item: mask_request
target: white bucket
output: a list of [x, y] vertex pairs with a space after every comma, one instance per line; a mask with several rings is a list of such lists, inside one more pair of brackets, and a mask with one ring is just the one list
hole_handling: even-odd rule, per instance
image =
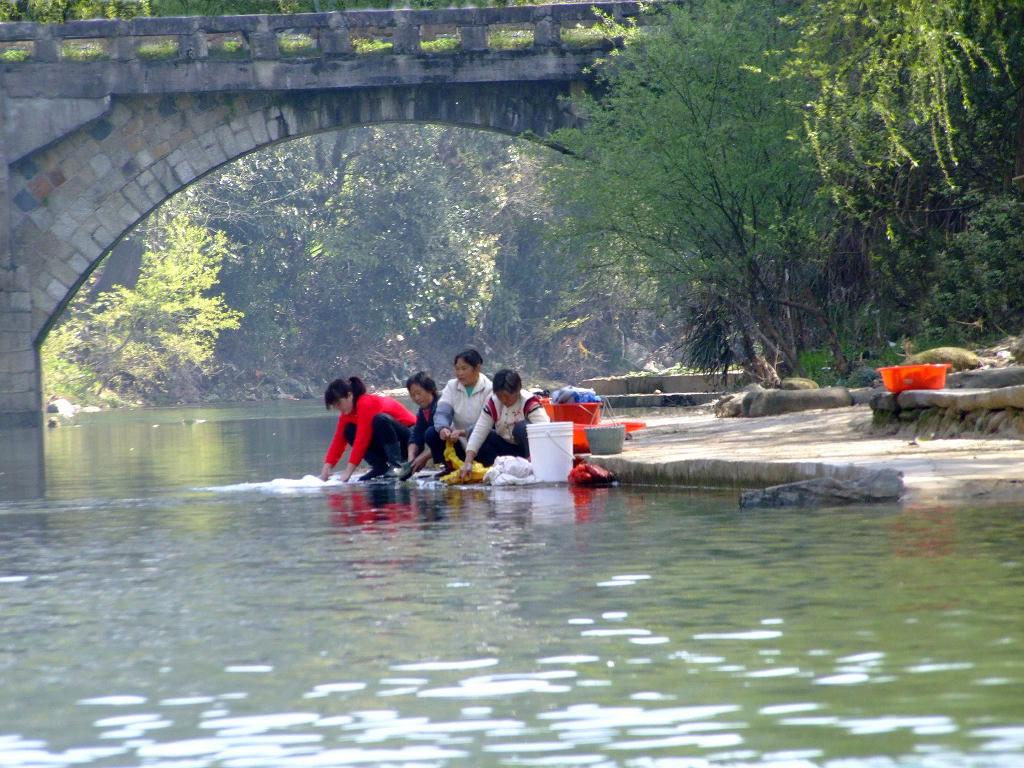
[[542, 482], [566, 482], [572, 469], [573, 455], [573, 422], [556, 422], [527, 424], [527, 437], [529, 445], [530, 457], [535, 477]]

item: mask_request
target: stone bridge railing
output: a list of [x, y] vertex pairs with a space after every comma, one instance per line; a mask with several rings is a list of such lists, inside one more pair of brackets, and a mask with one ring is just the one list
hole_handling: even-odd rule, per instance
[[338, 57], [364, 53], [417, 54], [468, 52], [530, 48], [548, 49], [607, 46], [610, 42], [593, 29], [600, 12], [619, 20], [641, 15], [639, 2], [604, 2], [531, 6], [439, 9], [435, 10], [367, 10], [284, 15], [257, 15], [214, 17], [143, 17], [128, 21], [112, 19], [77, 21], [60, 24], [13, 23], [0, 24], [0, 60], [8, 76], [17, 72], [18, 64], [101, 61], [131, 62], [192, 61], [257, 61]]

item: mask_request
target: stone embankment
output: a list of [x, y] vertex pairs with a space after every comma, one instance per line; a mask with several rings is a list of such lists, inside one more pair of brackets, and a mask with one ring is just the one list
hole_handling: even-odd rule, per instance
[[718, 398], [721, 392], [737, 386], [741, 373], [729, 373], [726, 377], [700, 374], [653, 374], [594, 378], [583, 381], [579, 386], [593, 389], [612, 410], [619, 408], [650, 408], [698, 406], [713, 402]]
[[874, 415], [871, 431], [877, 434], [890, 434], [916, 438], [945, 439], [969, 436], [999, 436], [1024, 437], [1024, 365], [1007, 368], [964, 372], [947, 376], [946, 388], [939, 390], [909, 390], [896, 394], [879, 391], [870, 401]]
[[[848, 391], [843, 403], [830, 408], [811, 404], [815, 390], [788, 392], [775, 389], [767, 400], [791, 406], [803, 395], [811, 409], [783, 411], [750, 418], [751, 408], [760, 394], [737, 393], [741, 403], [749, 399], [747, 417], [723, 418], [714, 415], [711, 408], [682, 408], [644, 417], [649, 426], [632, 434], [620, 454], [588, 458], [614, 472], [622, 482], [727, 489], [740, 493], [743, 506], [838, 506], [842, 504], [899, 500], [903, 503], [977, 502], [1024, 503], [1024, 431], [1014, 431], [1024, 409], [1024, 367], [950, 375], [945, 390], [903, 392], [896, 398], [881, 390]], [[952, 423], [955, 411], [959, 430], [933, 430], [929, 423]], [[895, 405], [895, 412], [875, 408], [881, 404]]]

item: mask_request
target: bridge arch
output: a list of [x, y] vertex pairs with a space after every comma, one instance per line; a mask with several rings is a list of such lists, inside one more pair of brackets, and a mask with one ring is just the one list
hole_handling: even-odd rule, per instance
[[113, 102], [109, 112], [13, 166], [12, 249], [33, 274], [31, 333], [37, 347], [79, 287], [119, 240], [162, 203], [210, 172], [241, 157], [280, 142], [334, 130], [388, 123], [436, 123], [494, 131], [514, 136], [544, 137], [559, 127], [576, 123], [560, 83], [523, 86], [409, 86], [338, 91], [313, 91], [290, 94], [185, 94], [122, 97]]
[[[129, 230], [166, 200], [215, 168], [272, 144], [326, 131], [393, 122], [441, 123], [542, 139], [558, 128], [579, 123], [566, 97], [589, 83], [588, 65], [612, 43], [604, 39], [583, 48], [566, 44], [561, 30], [594, 18], [593, 6], [581, 4], [437, 11], [369, 11], [302, 15], [80, 22], [54, 26], [0, 24], [0, 43], [27, 39], [32, 55], [27, 62], [0, 67], [0, 113], [5, 127], [0, 146], [0, 427], [42, 423], [39, 347], [50, 327], [93, 269]], [[521, 51], [489, 50], [487, 29], [501, 24], [530, 29], [533, 44]], [[392, 54], [369, 57], [352, 53], [356, 27], [388, 32]], [[58, 54], [68, 40], [100, 39], [110, 56], [99, 62], [67, 61]], [[313, 55], [284, 59], [277, 42], [283, 32], [301, 29], [316, 43]], [[424, 54], [422, 37], [440, 30], [457, 31], [461, 49], [457, 54]], [[172, 61], [149, 61], [139, 57], [140, 39], [176, 39], [176, 54]], [[226, 33], [243, 39], [245, 57], [220, 61], [211, 56], [211, 39]], [[603, 12], [619, 18], [640, 13], [636, 2], [598, 4]]]

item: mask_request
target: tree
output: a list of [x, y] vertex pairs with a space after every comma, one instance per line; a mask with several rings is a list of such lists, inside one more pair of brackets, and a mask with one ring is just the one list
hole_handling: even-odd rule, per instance
[[679, 324], [691, 326], [682, 339], [690, 360], [705, 368], [718, 368], [736, 359], [761, 381], [774, 381], [773, 362], [780, 360], [799, 372], [801, 349], [814, 337], [827, 340], [841, 357], [837, 335], [820, 295], [829, 256], [815, 195], [818, 185], [816, 169], [799, 142], [801, 84], [781, 77], [786, 50], [795, 39], [793, 28], [777, 19], [778, 7], [768, 3], [711, 1], [692, 8], [669, 8], [663, 24], [647, 31], [621, 30], [628, 43], [598, 74], [603, 93], [580, 102], [587, 121], [584, 128], [560, 132], [555, 138], [578, 159], [567, 161], [555, 188], [574, 202], [569, 233], [600, 267], [634, 274], [639, 281], [654, 280], [677, 311]]
[[[220, 345], [221, 357], [248, 371], [254, 368], [310, 381], [352, 370], [375, 382], [402, 383], [410, 373], [422, 367], [442, 377], [450, 368], [452, 354], [469, 344], [479, 346], [488, 361], [573, 380], [584, 374], [607, 370], [608, 348], [592, 320], [581, 330], [576, 304], [587, 277], [557, 259], [543, 236], [558, 213], [539, 188], [552, 150], [489, 133], [451, 127], [394, 125], [350, 130], [292, 141], [244, 158], [191, 188], [192, 199], [241, 247], [226, 263], [221, 282], [234, 304], [247, 310], [242, 333]], [[622, 346], [617, 334], [612, 347]]]
[[444, 359], [484, 322], [496, 279], [495, 257], [500, 237], [492, 228], [494, 189], [503, 178], [502, 151], [496, 148], [492, 168], [473, 167], [480, 156], [458, 149], [458, 143], [480, 143], [473, 133], [453, 138], [453, 129], [400, 127], [359, 129], [293, 141], [236, 162], [192, 189], [194, 198], [243, 249], [225, 265], [224, 287], [247, 310], [244, 344], [228, 344], [222, 351], [241, 366], [318, 379], [347, 369], [394, 384], [431, 358], [415, 352], [441, 346]]
[[173, 217], [159, 217], [147, 228], [148, 250], [144, 253], [139, 278], [133, 289], [119, 285], [92, 298], [81, 290], [68, 319], [52, 331], [44, 348], [44, 369], [48, 390], [64, 394], [91, 394], [99, 397], [108, 389], [122, 398], [142, 398], [148, 401], [179, 401], [194, 397], [197, 377], [209, 372], [216, 340], [222, 331], [237, 328], [242, 314], [229, 308], [221, 295], [210, 295], [217, 283], [218, 270], [230, 247], [224, 234], [208, 230], [182, 213]]
[[[1024, 191], [1024, 105], [1021, 88], [1024, 77], [1024, 4], [1014, 0], [828, 0], [806, 4], [801, 13], [802, 31], [792, 68], [815, 83], [817, 94], [806, 103], [806, 131], [827, 190], [840, 211], [836, 241], [844, 243], [847, 270], [863, 277], [865, 303], [889, 317], [888, 332], [913, 335], [951, 309], [935, 301], [936, 269], [949, 269], [938, 258], [948, 239], [968, 227], [973, 210], [988, 197]], [[974, 321], [975, 317], [955, 317], [955, 321]]]

